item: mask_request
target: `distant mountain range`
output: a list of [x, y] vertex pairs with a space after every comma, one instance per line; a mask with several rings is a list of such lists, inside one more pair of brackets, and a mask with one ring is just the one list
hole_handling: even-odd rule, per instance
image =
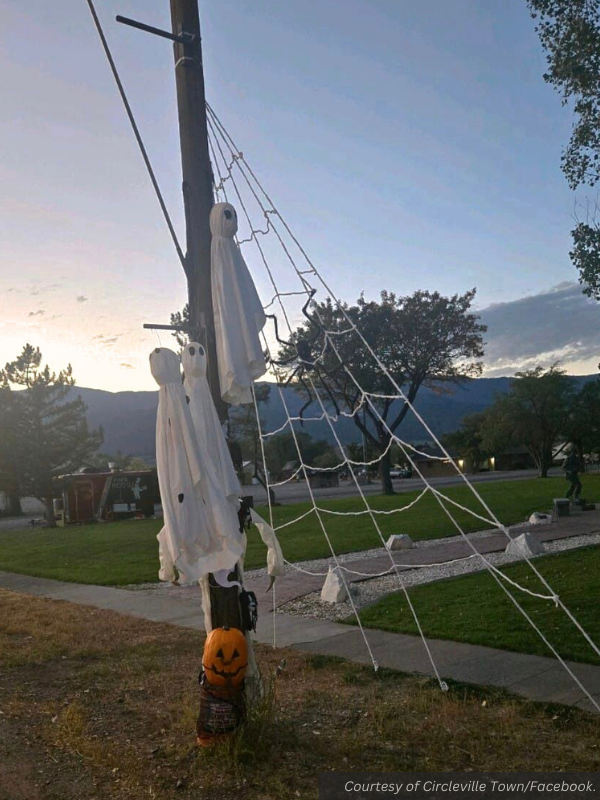
[[[75, 387], [73, 393], [81, 395], [88, 408], [87, 416], [90, 427], [103, 426], [105, 438], [102, 451], [113, 454], [118, 450], [125, 454], [141, 457], [148, 461], [155, 460], [155, 429], [158, 392], [112, 392]], [[450, 387], [451, 394], [441, 394], [431, 389], [421, 388], [415, 406], [435, 434], [439, 436], [458, 428], [464, 416], [483, 410], [491, 404], [496, 396], [508, 391], [511, 379], [506, 377], [474, 379], [459, 387]], [[266, 430], [275, 430], [285, 423], [286, 415], [276, 386], [272, 385], [269, 401], [261, 406], [261, 414], [266, 424]], [[427, 441], [431, 438], [413, 414], [409, 413], [398, 430], [400, 437], [414, 443]], [[336, 432], [344, 444], [360, 440], [360, 432], [351, 419], [341, 417], [336, 424]], [[332, 442], [333, 436], [326, 421], [304, 423], [304, 429], [315, 439], [325, 439]], [[283, 390], [285, 401], [292, 416], [296, 416], [306, 399], [289, 387]], [[597, 375], [572, 377], [578, 385], [596, 379]], [[305, 413], [305, 417], [318, 416], [320, 410], [316, 402]]]

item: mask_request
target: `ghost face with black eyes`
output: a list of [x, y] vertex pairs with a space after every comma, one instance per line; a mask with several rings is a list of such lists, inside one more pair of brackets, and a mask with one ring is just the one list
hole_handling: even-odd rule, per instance
[[213, 214], [211, 220], [211, 230], [213, 235], [222, 236], [228, 238], [233, 238], [237, 232], [238, 228], [238, 220], [235, 208], [230, 203], [219, 203], [213, 209]]
[[196, 342], [190, 342], [184, 349], [181, 357], [183, 369], [185, 376], [199, 378], [206, 377], [207, 369], [207, 363], [206, 352], [204, 346]]

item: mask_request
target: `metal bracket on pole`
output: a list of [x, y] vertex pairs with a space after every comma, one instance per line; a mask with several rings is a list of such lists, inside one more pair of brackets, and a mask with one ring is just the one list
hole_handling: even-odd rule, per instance
[[188, 332], [187, 326], [179, 325], [151, 324], [143, 324], [143, 329], [160, 330], [167, 330], [184, 332]]
[[183, 31], [178, 35], [119, 15], [116, 16], [116, 21], [127, 25], [175, 42], [183, 44], [193, 44], [196, 40], [196, 35]]

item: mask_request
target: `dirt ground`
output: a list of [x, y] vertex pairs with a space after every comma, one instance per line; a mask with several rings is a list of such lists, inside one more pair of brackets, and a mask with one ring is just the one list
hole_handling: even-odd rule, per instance
[[317, 773], [329, 770], [567, 770], [600, 771], [600, 719], [567, 707], [534, 704], [493, 689], [455, 685], [444, 695], [430, 681], [390, 672], [375, 674], [362, 666], [288, 650], [257, 649], [263, 673], [274, 692], [249, 720], [247, 727], [228, 743], [209, 750], [195, 746], [195, 723], [198, 707], [197, 677], [204, 637], [198, 633], [61, 602], [39, 599], [0, 590], [0, 800], [132, 800], [181, 798], [271, 800], [317, 797]]

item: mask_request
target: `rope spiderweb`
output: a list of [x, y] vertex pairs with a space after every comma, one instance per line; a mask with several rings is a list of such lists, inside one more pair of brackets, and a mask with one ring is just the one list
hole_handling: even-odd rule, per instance
[[[302, 474], [307, 484], [312, 506], [309, 512], [279, 527], [275, 526], [269, 491], [268, 472], [265, 465], [270, 523], [278, 531], [314, 512], [343, 582], [348, 587], [344, 572], [353, 573], [339, 562], [323, 517], [328, 513], [351, 516], [361, 514], [368, 515], [384, 545], [383, 535], [377, 522], [377, 514], [401, 513], [406, 507], [387, 512], [379, 512], [371, 508], [357, 479], [354, 467], [375, 463], [351, 461], [347, 458], [334, 426], [339, 415], [351, 417], [366, 404], [375, 418], [379, 420], [423, 482], [425, 488], [418, 499], [430, 491], [442, 510], [474, 553], [466, 558], [479, 558], [486, 569], [594, 706], [600, 712], [598, 704], [508, 588], [506, 584], [517, 590], [554, 603], [562, 610], [599, 657], [600, 649], [527, 556], [524, 560], [550, 594], [546, 595], [535, 593], [521, 586], [492, 565], [475, 547], [448, 507], [453, 506], [497, 528], [510, 540], [508, 530], [495, 516], [476, 489], [460, 471], [443, 446], [348, 315], [343, 305], [314, 265], [212, 109], [207, 105], [211, 154], [219, 179], [214, 188], [217, 197], [227, 199], [226, 183], [230, 183], [249, 226], [250, 236], [239, 240], [240, 245], [255, 244], [273, 287], [274, 295], [265, 308], [278, 304], [291, 336], [293, 332], [283, 299], [301, 295], [310, 300], [318, 288], [309, 281], [320, 285], [333, 300], [349, 325], [343, 331], [327, 330], [316, 306], [315, 312], [325, 337], [325, 345], [340, 357], [336, 341], [340, 336], [355, 335], [390, 384], [393, 394], [386, 395], [365, 392], [344, 364], [349, 379], [355, 383], [360, 402], [350, 411], [331, 416], [309, 372], [307, 377], [322, 413], [314, 419], [326, 421], [366, 509], [361, 512], [332, 512], [318, 506], [310, 485], [308, 470], [316, 471], [304, 463], [293, 423], [299, 419], [290, 414], [282, 390], [282, 375], [273, 365], [272, 370], [286, 414], [286, 424], [292, 434], [300, 463], [298, 474]], [[394, 433], [378, 412], [375, 400], [389, 398], [405, 402], [443, 454], [440, 458], [450, 462], [488, 516], [479, 515], [435, 489], [423, 474], [414, 458], [420, 452]], [[92, 0], [86, 0], [96, 28], [180, 261], [185, 268], [185, 260], [138, 128]], [[259, 238], [274, 234], [301, 286], [291, 291], [279, 291]], [[432, 666], [442, 689], [448, 688], [441, 679], [397, 565], [390, 554], [391, 563], [388, 573], [394, 571], [404, 592]], [[262, 229], [253, 226], [234, 176], [235, 170], [258, 206], [265, 223]], [[377, 670], [377, 663], [349, 591], [349, 598], [373, 665]], [[265, 464], [264, 439], [276, 432], [262, 433], [255, 396], [254, 403], [259, 428], [261, 453]], [[294, 248], [303, 264], [301, 269], [292, 254]], [[273, 362], [268, 344], [265, 340], [266, 349]], [[333, 468], [320, 468], [325, 472]]]
[[[511, 540], [508, 530], [498, 519], [474, 486], [461, 471], [425, 420], [410, 401], [349, 316], [344, 306], [312, 262], [211, 107], [207, 105], [212, 152], [219, 181], [214, 187], [218, 199], [229, 187], [230, 201], [238, 203], [249, 228], [249, 235], [238, 241], [241, 246], [254, 245], [273, 288], [273, 296], [268, 305], [277, 304], [290, 336], [294, 333], [284, 299], [298, 293], [310, 300], [320, 285], [343, 315], [348, 327], [344, 330], [328, 330], [317, 306], [313, 304], [313, 312], [319, 320], [325, 343], [337, 356], [350, 381], [355, 384], [359, 401], [356, 408], [343, 414], [351, 418], [364, 403], [387, 432], [391, 443], [397, 444], [413, 471], [423, 482], [425, 487], [420, 497], [429, 492], [473, 553], [467, 559], [477, 558], [551, 652], [599, 712], [600, 707], [556, 649], [521, 605], [509, 588], [552, 603], [562, 610], [599, 657], [600, 649], [530, 559], [525, 556], [525, 562], [548, 593], [535, 592], [519, 584], [493, 565], [475, 546], [453, 514], [452, 507], [470, 515], [498, 530]], [[269, 485], [280, 486], [301, 475], [306, 482], [311, 504], [309, 511], [280, 526], [273, 525], [273, 512], [269, 502], [270, 524], [279, 531], [314, 513], [323, 532], [342, 580], [348, 589], [345, 575], [353, 572], [339, 563], [324, 522], [324, 514], [335, 513], [318, 505], [310, 485], [309, 472], [327, 472], [346, 467], [366, 510], [359, 512], [336, 512], [341, 516], [367, 515], [385, 547], [385, 540], [377, 520], [378, 511], [371, 508], [356, 475], [355, 467], [371, 465], [381, 460], [381, 456], [371, 461], [354, 461], [348, 458], [335, 428], [340, 412], [332, 415], [310, 372], [305, 375], [321, 412], [315, 417], [300, 419], [291, 414], [282, 389], [286, 378], [277, 366], [268, 341], [264, 337], [264, 345], [286, 417], [284, 424], [274, 431], [263, 432], [259, 427], [263, 461], [266, 465], [264, 440], [287, 429], [292, 435], [300, 466], [289, 478]], [[484, 512], [478, 513], [449, 497], [431, 485], [414, 456], [425, 454], [410, 443], [401, 439], [390, 427], [377, 408], [380, 398], [404, 402], [442, 453], [438, 458], [451, 463]], [[294, 428], [296, 421], [325, 421], [342, 459], [337, 466], [316, 468], [305, 463]], [[345, 364], [336, 341], [347, 335], [355, 336], [390, 383], [390, 395], [365, 391]], [[299, 292], [280, 291], [261, 242], [269, 233], [275, 237], [301, 286]], [[395, 572], [440, 685], [444, 688], [412, 603], [392, 554], [388, 551], [391, 563], [389, 570], [378, 574], [356, 573], [362, 577], [374, 577]], [[254, 227], [239, 184], [249, 193], [266, 221], [265, 228]], [[356, 617], [375, 666], [367, 636]], [[401, 513], [404, 508], [399, 508], [387, 513]], [[349, 594], [353, 612], [357, 609]], [[256, 405], [258, 425], [260, 419]], [[293, 249], [300, 255], [294, 257]]]

